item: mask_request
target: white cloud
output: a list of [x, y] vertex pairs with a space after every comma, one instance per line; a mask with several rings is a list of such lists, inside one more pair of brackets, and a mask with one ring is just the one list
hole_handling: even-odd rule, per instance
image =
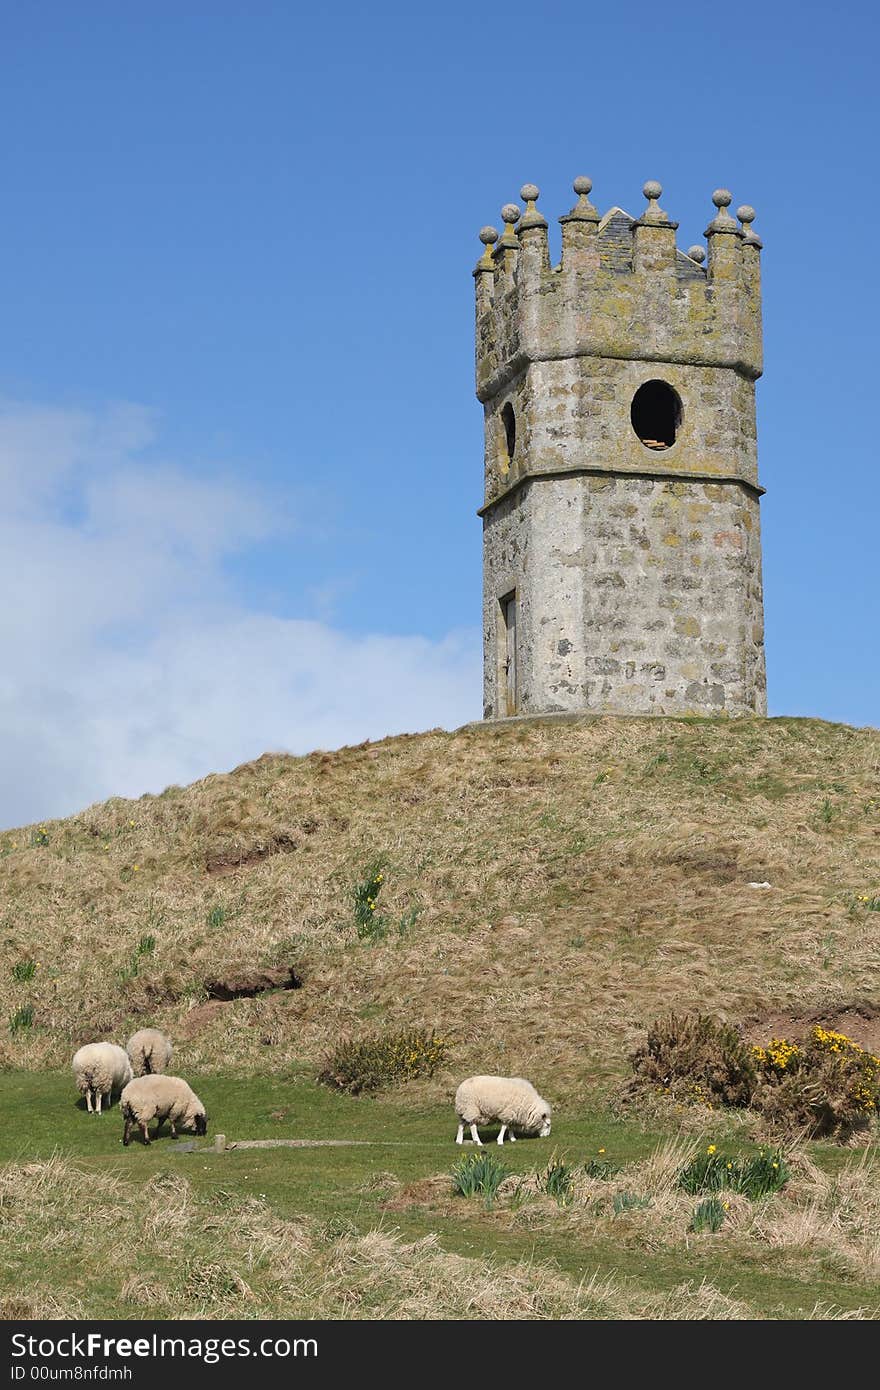
[[260, 498], [231, 478], [201, 477], [142, 456], [155, 445], [155, 424], [146, 410], [124, 405], [103, 413], [10, 405], [0, 408], [0, 743], [0, 825], [16, 825], [67, 813], [113, 794], [133, 796], [234, 766], [271, 748], [300, 752], [435, 726], [453, 727], [479, 714], [478, 634], [464, 631], [435, 642], [419, 636], [353, 635], [321, 623], [248, 610], [223, 572], [223, 559], [256, 543], [275, 543], [296, 524], [276, 499]]

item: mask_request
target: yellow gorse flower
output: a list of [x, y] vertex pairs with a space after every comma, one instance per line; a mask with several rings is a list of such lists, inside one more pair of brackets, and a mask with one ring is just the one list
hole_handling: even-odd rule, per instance
[[785, 1039], [772, 1038], [766, 1048], [755, 1046], [751, 1049], [753, 1060], [760, 1069], [769, 1068], [774, 1071], [783, 1071], [791, 1067], [792, 1063], [801, 1059], [802, 1051], [797, 1045]]

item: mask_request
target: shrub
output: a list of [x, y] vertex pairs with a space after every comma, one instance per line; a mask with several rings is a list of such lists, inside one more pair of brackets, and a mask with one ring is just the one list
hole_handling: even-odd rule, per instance
[[384, 1086], [423, 1076], [431, 1076], [449, 1057], [448, 1042], [435, 1036], [434, 1030], [412, 1028], [368, 1036], [359, 1040], [343, 1039], [326, 1061], [317, 1079], [324, 1084], [351, 1094], [377, 1090]]
[[805, 1129], [810, 1137], [846, 1138], [857, 1129], [865, 1127], [880, 1108], [880, 1059], [843, 1034], [816, 1025], [802, 1046], [781, 1039], [772, 1039], [766, 1048], [757, 1047], [753, 1049], [758, 1078], [755, 1105], [771, 1124], [786, 1128]]
[[491, 1205], [504, 1178], [508, 1175], [508, 1171], [498, 1156], [490, 1150], [464, 1156], [455, 1163], [452, 1170], [453, 1191], [457, 1194], [469, 1197], [482, 1194], [485, 1198], [487, 1207]]
[[718, 1197], [712, 1197], [696, 1206], [689, 1230], [694, 1233], [717, 1232], [723, 1223], [725, 1212], [725, 1206]]
[[647, 1042], [629, 1058], [635, 1075], [629, 1086], [630, 1092], [648, 1088], [682, 1099], [726, 1106], [753, 1106], [774, 1128], [804, 1130], [808, 1137], [846, 1139], [857, 1129], [865, 1127], [880, 1110], [880, 1059], [843, 1034], [817, 1025], [803, 1044], [773, 1037], [765, 1046], [746, 1047], [735, 1029], [708, 1015], [668, 1015], [655, 1021], [648, 1030]]
[[710, 1145], [705, 1153], [700, 1154], [682, 1169], [677, 1180], [677, 1187], [691, 1194], [712, 1193], [728, 1190], [739, 1192], [754, 1200], [780, 1189], [790, 1178], [790, 1169], [781, 1150], [761, 1150], [759, 1154], [746, 1159], [718, 1153], [714, 1145]]
[[709, 1015], [672, 1013], [654, 1021], [648, 1030], [646, 1043], [632, 1054], [630, 1061], [635, 1075], [634, 1086], [649, 1087], [687, 1100], [741, 1107], [749, 1105], [756, 1081], [756, 1064], [750, 1050], [733, 1027]]

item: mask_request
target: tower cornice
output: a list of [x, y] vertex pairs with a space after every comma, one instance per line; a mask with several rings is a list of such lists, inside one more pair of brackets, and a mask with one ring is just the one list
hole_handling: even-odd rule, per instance
[[477, 509], [477, 515], [483, 517], [489, 514], [502, 503], [530, 483], [572, 477], [607, 477], [629, 479], [658, 479], [680, 483], [695, 482], [741, 487], [752, 497], [758, 499], [766, 493], [766, 488], [737, 475], [716, 473], [710, 473], [659, 467], [653, 468], [649, 467], [633, 468], [574, 466], [569, 468], [539, 469], [525, 471], [481, 507]]

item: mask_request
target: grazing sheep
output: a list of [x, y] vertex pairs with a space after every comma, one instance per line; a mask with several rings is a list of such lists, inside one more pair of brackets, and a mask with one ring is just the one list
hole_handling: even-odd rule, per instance
[[538, 1093], [529, 1081], [519, 1078], [478, 1075], [463, 1081], [455, 1093], [455, 1107], [459, 1120], [456, 1143], [462, 1144], [465, 1124], [469, 1125], [473, 1141], [478, 1145], [482, 1145], [476, 1125], [500, 1122], [501, 1127], [496, 1143], [503, 1144], [505, 1135], [509, 1129], [511, 1142], [515, 1141], [514, 1128], [524, 1134], [545, 1137], [551, 1133], [551, 1107]]
[[173, 1049], [171, 1041], [166, 1035], [154, 1028], [143, 1028], [134, 1033], [126, 1045], [126, 1050], [130, 1059], [135, 1077], [152, 1074], [166, 1073], [172, 1056]]
[[156, 1126], [153, 1137], [157, 1138], [164, 1119], [169, 1119], [172, 1137], [177, 1138], [177, 1125], [194, 1130], [197, 1135], [205, 1135], [207, 1131], [207, 1117], [204, 1106], [183, 1078], [161, 1074], [142, 1076], [129, 1081], [121, 1095], [120, 1105], [124, 1120], [123, 1145], [128, 1146], [132, 1128], [136, 1124], [140, 1129], [145, 1145], [151, 1142], [148, 1132], [149, 1121], [155, 1118]]
[[[113, 1091], [120, 1092], [127, 1083], [131, 1081], [133, 1074], [129, 1057], [121, 1046], [105, 1041], [85, 1045], [77, 1050], [72, 1060], [74, 1077], [79, 1090], [86, 1098], [88, 1112], [101, 1114], [103, 1095], [112, 1098]], [[93, 1109], [93, 1098], [97, 1103]]]

